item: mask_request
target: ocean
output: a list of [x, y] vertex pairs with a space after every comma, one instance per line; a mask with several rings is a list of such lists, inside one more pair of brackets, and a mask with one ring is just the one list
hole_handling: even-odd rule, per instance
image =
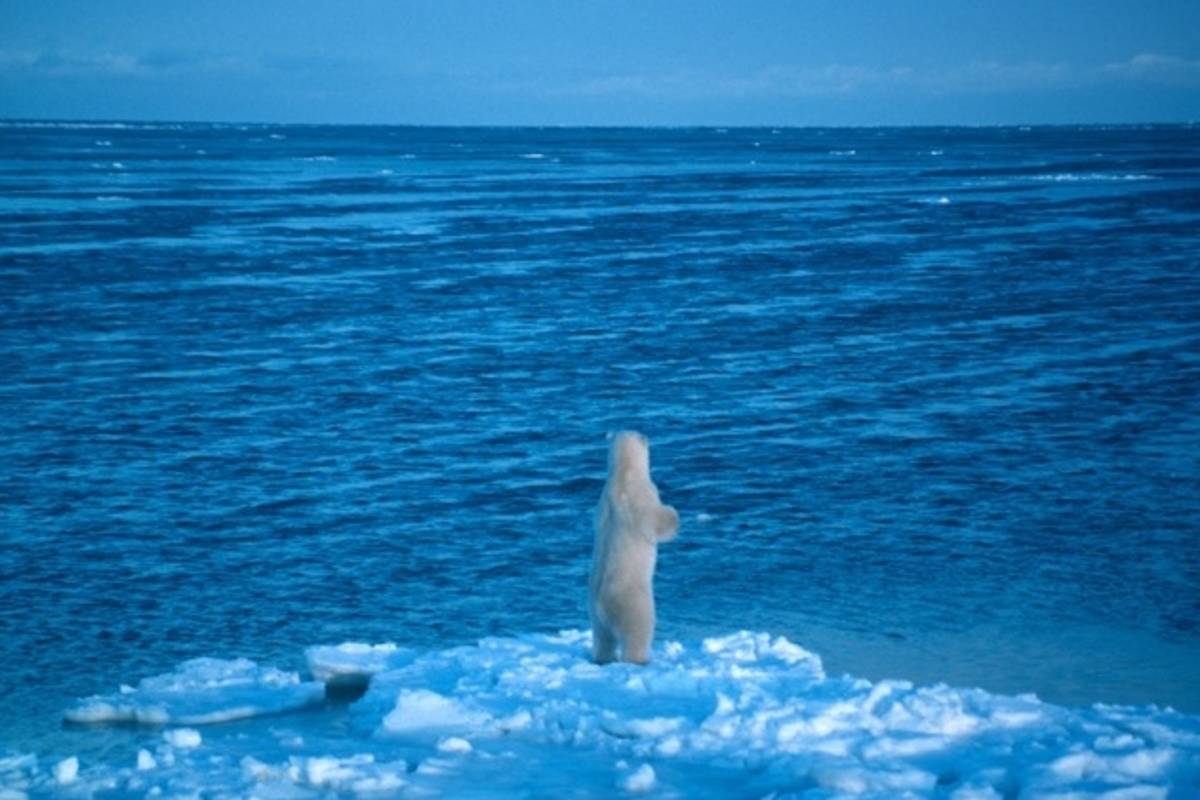
[[128, 729], [63, 727], [62, 714], [76, 699], [168, 671], [189, 657], [244, 658], [300, 671], [304, 647], [356, 640], [430, 650], [587, 626], [586, 578], [609, 433], [632, 428], [647, 434], [660, 495], [681, 513], [681, 534], [658, 552], [658, 642], [766, 630], [820, 654], [828, 674], [977, 688], [1080, 708], [1099, 702], [1200, 710], [1200, 126], [794, 129], [463, 128], [0, 122], [0, 552], [0, 750], [98, 758], [127, 746]]

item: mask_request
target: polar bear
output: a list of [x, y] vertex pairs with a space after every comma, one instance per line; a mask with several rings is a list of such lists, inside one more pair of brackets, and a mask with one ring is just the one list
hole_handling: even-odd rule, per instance
[[675, 508], [662, 504], [649, 472], [649, 448], [647, 438], [634, 431], [624, 431], [613, 437], [609, 453], [609, 474], [596, 512], [594, 553], [589, 584], [589, 603], [593, 634], [593, 659], [601, 665], [616, 660], [619, 645], [622, 661], [647, 664], [655, 623], [655, 612], [652, 583], [658, 543], [672, 539], [678, 531], [679, 519]]

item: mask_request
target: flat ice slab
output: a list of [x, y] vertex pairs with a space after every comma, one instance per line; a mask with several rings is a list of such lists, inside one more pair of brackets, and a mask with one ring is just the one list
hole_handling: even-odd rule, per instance
[[211, 658], [197, 658], [183, 663], [174, 672], [144, 679], [135, 687], [123, 686], [117, 693], [86, 698], [64, 713], [65, 720], [76, 723], [115, 723], [203, 725], [291, 711], [321, 702], [324, 697], [324, 685], [316, 682], [302, 682], [296, 673], [260, 666], [247, 659], [226, 660]]
[[310, 674], [314, 679], [330, 685], [366, 685], [373, 675], [390, 668], [396, 668], [413, 659], [414, 655], [411, 650], [399, 647], [393, 643], [373, 644], [348, 642], [334, 646], [316, 646], [306, 649], [305, 654]]
[[[974, 800], [1026, 797], [1160, 799], [1200, 797], [1200, 718], [1151, 707], [1062, 708], [1028, 696], [997, 696], [981, 690], [826, 676], [819, 657], [783, 639], [745, 631], [692, 644], [662, 643], [648, 666], [590, 664], [588, 633], [570, 630], [559, 634], [487, 639], [477, 645], [396, 656], [389, 648], [355, 650], [309, 652], [313, 673], [330, 676], [374, 670], [369, 689], [353, 706], [210, 729], [183, 742], [167, 737], [154, 754], [131, 753], [124, 764], [78, 758], [72, 788], [134, 797], [200, 794], [300, 798], [329, 796], [570, 797], [934, 798]], [[282, 709], [320, 695], [321, 686], [244, 662], [200, 660], [121, 695], [83, 701], [81, 716], [207, 722], [247, 715], [237, 709]], [[56, 761], [16, 755], [0, 763], [0, 790], [54, 794]]]

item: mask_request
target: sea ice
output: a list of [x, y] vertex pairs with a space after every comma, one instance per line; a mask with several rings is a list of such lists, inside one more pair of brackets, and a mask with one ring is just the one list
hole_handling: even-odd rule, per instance
[[473, 709], [461, 702], [424, 689], [402, 691], [395, 704], [395, 708], [382, 721], [381, 733], [393, 734], [442, 729], [475, 729], [491, 723], [489, 715]]
[[438, 743], [438, 752], [449, 753], [463, 754], [471, 752], [472, 747], [469, 741], [460, 737], [452, 737], [442, 738]]
[[57, 783], [64, 785], [73, 783], [78, 779], [79, 764], [78, 757], [72, 756], [58, 762], [54, 767], [54, 776]]
[[[139, 772], [122, 763], [92, 763], [77, 774], [73, 791], [134, 797], [199, 795], [307, 798], [394, 794], [449, 797], [610, 796], [678, 797], [711, 796], [980, 800], [1012, 797], [1185, 798], [1200, 796], [1200, 719], [1169, 710], [1098, 705], [1080, 710], [1053, 706], [1032, 696], [1004, 697], [979, 690], [827, 676], [818, 657], [786, 639], [746, 631], [693, 643], [665, 642], [654, 650], [649, 666], [591, 664], [589, 633], [567, 631], [557, 634], [485, 639], [476, 645], [410, 654], [394, 662], [385, 647], [369, 651], [383, 661], [360, 700], [289, 718], [287, 737], [266, 720], [206, 728], [201, 748], [179, 741], [160, 746], [153, 767]], [[0, 794], [53, 795], [60, 766], [28, 755], [0, 759]], [[190, 661], [173, 674], [145, 681], [122, 697], [131, 705], [148, 706], [154, 686], [198, 683], [198, 672], [212, 675], [217, 661], [200, 670]], [[215, 680], [204, 697], [206, 710], [244, 707], [246, 688], [230, 680]], [[194, 706], [178, 703], [163, 713], [175, 720]], [[243, 665], [231, 672], [260, 676], [267, 671]], [[292, 676], [283, 686], [305, 686]]]
[[398, 667], [413, 658], [412, 651], [391, 643], [373, 644], [348, 642], [334, 646], [316, 646], [308, 648], [305, 653], [309, 671], [314, 679], [335, 687], [365, 687], [371, 676], [385, 669]]
[[163, 733], [163, 737], [166, 742], [173, 747], [183, 749], [192, 749], [200, 746], [203, 740], [201, 734], [194, 729], [188, 728], [180, 728], [167, 731]]
[[643, 793], [652, 789], [655, 783], [655, 773], [653, 768], [648, 764], [643, 764], [622, 782], [623, 788], [632, 793]]
[[117, 693], [86, 698], [64, 713], [66, 721], [77, 723], [120, 723], [197, 725], [222, 722], [294, 710], [321, 702], [324, 696], [324, 685], [314, 682], [301, 682], [297, 674], [259, 665], [246, 659], [226, 660], [211, 658], [198, 658], [183, 663], [175, 672], [144, 679], [135, 687], [123, 687]]

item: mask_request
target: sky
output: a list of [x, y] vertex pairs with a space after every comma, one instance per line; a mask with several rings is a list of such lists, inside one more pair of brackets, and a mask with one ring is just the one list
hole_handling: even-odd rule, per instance
[[290, 0], [0, 0], [0, 118], [503, 125], [856, 125], [1200, 122], [1200, 0], [877, 0], [611, 0]]

